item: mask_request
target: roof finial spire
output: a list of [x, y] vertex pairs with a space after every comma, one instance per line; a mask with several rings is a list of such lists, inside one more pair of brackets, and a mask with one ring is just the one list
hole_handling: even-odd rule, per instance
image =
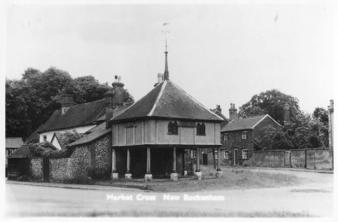
[[[165, 65], [164, 76], [164, 80], [169, 80], [168, 62], [168, 56], [167, 41], [167, 35], [169, 32], [168, 30], [164, 30], [163, 32], [165, 35], [165, 53], [164, 51], [165, 55]], [[170, 23], [165, 22], [164, 24], [163, 22], [163, 26], [166, 26]]]

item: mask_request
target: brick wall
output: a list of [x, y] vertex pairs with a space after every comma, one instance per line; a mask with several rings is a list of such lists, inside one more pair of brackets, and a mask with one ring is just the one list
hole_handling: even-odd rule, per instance
[[31, 176], [33, 180], [39, 181], [43, 181], [43, 159], [41, 158], [34, 158], [30, 160], [31, 170]]

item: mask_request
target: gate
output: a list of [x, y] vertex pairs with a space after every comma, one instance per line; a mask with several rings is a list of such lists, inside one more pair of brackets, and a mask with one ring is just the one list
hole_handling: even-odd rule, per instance
[[44, 182], [49, 182], [49, 158], [43, 158], [43, 174]]

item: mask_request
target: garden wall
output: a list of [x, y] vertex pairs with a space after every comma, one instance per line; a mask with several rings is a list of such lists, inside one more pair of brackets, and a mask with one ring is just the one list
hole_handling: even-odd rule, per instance
[[77, 146], [73, 148], [74, 150], [70, 156], [71, 157], [59, 158], [49, 158], [49, 180], [52, 182], [79, 183], [84, 183], [88, 182], [91, 178], [100, 179], [109, 178], [111, 171], [111, 138], [110, 134], [99, 138], [91, 142], [81, 145]]
[[32, 158], [30, 161], [30, 170], [32, 179], [36, 181], [43, 181], [43, 159], [41, 158]]
[[298, 150], [277, 150], [261, 151], [257, 151], [253, 152], [251, 158], [242, 164], [246, 166], [265, 167], [282, 167], [301, 168], [314, 169], [329, 170], [333, 168], [332, 157], [332, 152], [328, 150], [324, 149], [300, 149]]
[[76, 147], [69, 158], [50, 158], [49, 163], [49, 178], [50, 182], [67, 182], [82, 183], [87, 182], [89, 174], [89, 170], [91, 158], [89, 148], [82, 146]]
[[111, 135], [109, 134], [93, 142], [92, 146], [95, 151], [95, 160], [94, 167], [95, 165], [94, 173], [94, 177], [99, 178], [109, 178], [111, 173], [112, 158], [111, 151]]

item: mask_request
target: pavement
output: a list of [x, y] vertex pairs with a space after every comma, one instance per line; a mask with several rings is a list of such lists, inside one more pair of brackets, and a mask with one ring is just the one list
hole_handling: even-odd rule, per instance
[[[22, 216], [211, 216], [240, 217], [292, 217], [296, 216], [325, 217], [332, 217], [333, 203], [333, 175], [306, 171], [278, 170], [278, 172], [295, 175], [302, 179], [303, 183], [293, 186], [251, 189], [222, 189], [211, 191], [162, 193], [132, 188], [91, 185], [28, 183], [8, 181], [6, 185], [6, 215], [11, 217]], [[277, 171], [270, 169], [249, 169], [264, 171], [273, 173]]]

